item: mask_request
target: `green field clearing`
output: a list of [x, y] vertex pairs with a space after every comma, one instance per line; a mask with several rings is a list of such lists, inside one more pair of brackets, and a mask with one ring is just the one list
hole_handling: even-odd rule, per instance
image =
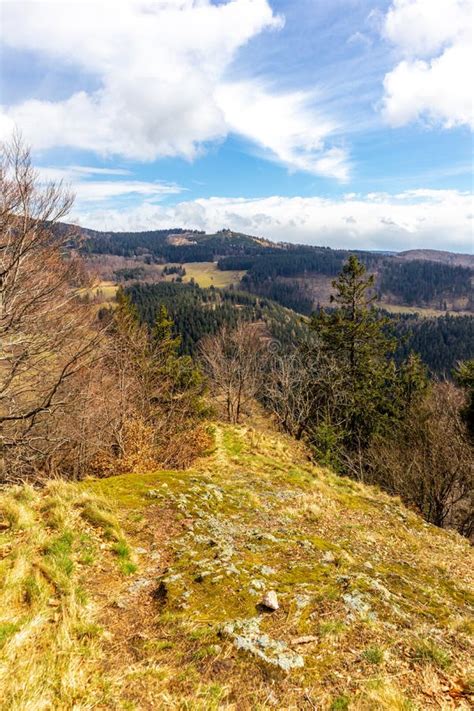
[[107, 303], [113, 301], [115, 297], [118, 286], [117, 284], [111, 281], [102, 281], [92, 287], [85, 288], [81, 288], [78, 293], [85, 296], [87, 293], [92, 300], [102, 303]]
[[[183, 264], [186, 271], [183, 281], [188, 283], [192, 278], [202, 288], [213, 286], [220, 288], [228, 287], [232, 284], [237, 285], [246, 272], [242, 270], [238, 270], [220, 271], [217, 267], [217, 263], [213, 262], [192, 262]], [[165, 279], [172, 280], [177, 275], [168, 275]]]

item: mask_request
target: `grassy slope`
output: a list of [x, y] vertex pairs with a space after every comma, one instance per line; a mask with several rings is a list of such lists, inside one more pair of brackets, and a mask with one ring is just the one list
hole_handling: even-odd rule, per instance
[[[395, 499], [311, 465], [292, 440], [259, 430], [216, 426], [215, 450], [188, 471], [126, 475], [68, 485], [53, 484], [40, 494], [24, 488], [0, 494], [0, 571], [4, 582], [0, 594], [0, 708], [11, 709], [301, 709], [469, 709], [469, 633], [472, 622], [472, 553], [466, 540], [427, 525]], [[257, 609], [265, 589], [278, 592], [280, 609], [270, 614]]]

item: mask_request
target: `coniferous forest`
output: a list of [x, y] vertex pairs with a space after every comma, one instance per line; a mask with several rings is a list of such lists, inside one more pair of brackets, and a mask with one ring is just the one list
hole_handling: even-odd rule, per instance
[[[141, 318], [148, 324], [152, 324], [161, 306], [165, 305], [173, 319], [175, 333], [182, 336], [181, 352], [193, 355], [196, 351], [196, 347], [203, 336], [215, 333], [224, 325], [234, 327], [240, 320], [265, 322], [272, 337], [281, 342], [283, 348], [287, 347], [304, 328], [304, 319], [296, 313], [292, 313], [289, 299], [284, 305], [289, 308], [283, 308], [269, 298], [234, 290], [204, 289], [195, 284], [166, 283], [149, 285], [137, 283], [126, 288], [126, 292], [137, 308]], [[400, 362], [412, 352], [417, 353], [433, 375], [449, 378], [458, 361], [469, 359], [474, 351], [474, 318], [470, 316], [442, 316], [434, 318], [426, 318], [412, 314], [393, 314], [383, 312], [387, 320], [387, 329], [396, 336], [395, 358]]]

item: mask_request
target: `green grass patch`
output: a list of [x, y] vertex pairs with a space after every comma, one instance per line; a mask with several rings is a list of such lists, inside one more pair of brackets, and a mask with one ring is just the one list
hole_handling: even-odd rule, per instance
[[429, 641], [425, 641], [414, 647], [412, 651], [411, 656], [414, 662], [424, 664], [432, 664], [441, 669], [447, 669], [451, 664], [451, 658], [449, 654], [434, 643]]
[[384, 656], [383, 651], [379, 647], [373, 646], [375, 647], [370, 647], [365, 650], [362, 654], [363, 659], [369, 663], [374, 665], [378, 665], [382, 663]]
[[74, 568], [74, 564], [71, 558], [72, 548], [74, 537], [71, 531], [65, 531], [65, 532], [53, 540], [44, 550], [45, 555], [56, 568], [60, 572], [70, 578]]
[[231, 456], [237, 456], [241, 454], [243, 450], [243, 444], [241, 438], [236, 434], [234, 430], [226, 429], [223, 433], [223, 440], [225, 448], [227, 454]]
[[81, 640], [84, 639], [91, 639], [99, 637], [102, 633], [102, 627], [96, 624], [92, 623], [79, 623], [72, 629], [77, 639]]
[[23, 598], [26, 603], [31, 606], [32, 605], [41, 599], [42, 593], [37, 577], [33, 574], [28, 574], [24, 580], [23, 585]]
[[322, 637], [331, 636], [340, 636], [346, 632], [347, 628], [346, 624], [344, 622], [337, 620], [332, 621], [330, 620], [325, 622], [321, 622], [318, 629], [319, 633]]
[[136, 572], [137, 568], [136, 564], [131, 560], [131, 550], [129, 546], [125, 540], [121, 539], [112, 546], [112, 550], [119, 559], [119, 566], [123, 574], [128, 575], [132, 574]]
[[20, 628], [20, 627], [17, 623], [7, 622], [0, 622], [0, 650], [7, 642]]

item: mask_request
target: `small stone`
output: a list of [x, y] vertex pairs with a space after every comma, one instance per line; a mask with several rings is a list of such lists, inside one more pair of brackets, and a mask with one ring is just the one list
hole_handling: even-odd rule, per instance
[[261, 605], [270, 610], [275, 611], [279, 609], [279, 604], [277, 594], [274, 590], [269, 590], [264, 596], [261, 602]]
[[322, 558], [323, 562], [328, 563], [334, 563], [336, 559], [335, 558], [334, 554], [330, 551], [326, 551], [323, 556]]

